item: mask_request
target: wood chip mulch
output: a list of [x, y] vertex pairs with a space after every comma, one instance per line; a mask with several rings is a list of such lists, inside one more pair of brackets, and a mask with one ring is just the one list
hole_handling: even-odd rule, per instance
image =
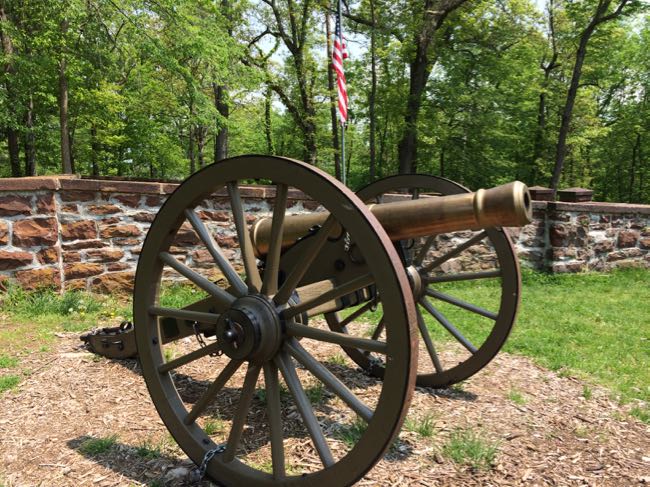
[[[434, 434], [428, 438], [405, 428], [391, 450], [358, 485], [363, 486], [617, 486], [650, 485], [650, 426], [631, 417], [609, 392], [589, 384], [591, 398], [585, 399], [584, 384], [575, 378], [561, 377], [519, 356], [500, 354], [486, 369], [457, 388], [440, 390], [416, 389], [408, 418], [414, 422], [427, 418], [434, 422]], [[186, 476], [194, 467], [167, 433], [151, 402], [136, 361], [99, 360], [80, 346], [77, 335], [60, 335], [53, 352], [34, 355], [34, 362], [26, 365], [32, 372], [17, 389], [0, 395], [0, 486], [106, 486], [189, 485]], [[498, 446], [496, 457], [491, 468], [479, 469], [452, 461], [443, 447], [458, 428], [470, 429]], [[287, 457], [296, 469], [307, 471], [320, 465], [307, 436], [300, 432], [300, 420], [295, 420], [296, 431], [285, 431]], [[381, 385], [350, 367], [342, 371], [331, 365], [331, 369], [344, 375], [347, 385], [370, 405]], [[316, 411], [325, 429], [349, 418], [342, 417], [338, 398], [326, 393]], [[269, 450], [264, 437], [257, 438], [255, 424], [248, 425], [244, 441], [247, 461], [254, 463]], [[105, 438], [116, 434], [116, 443], [105, 452], [94, 455], [81, 453], [80, 444], [89, 439]], [[191, 397], [197, 381], [193, 370], [180, 371], [195, 378], [179, 385]], [[324, 360], [341, 349], [321, 347], [314, 354]], [[344, 443], [331, 442], [335, 457], [345, 453]], [[217, 400], [228, 402], [237, 389], [231, 386]], [[244, 370], [234, 377], [234, 383], [242, 381]], [[252, 407], [262, 410], [264, 405], [258, 400]], [[297, 412], [289, 410], [284, 413], [297, 419]]]

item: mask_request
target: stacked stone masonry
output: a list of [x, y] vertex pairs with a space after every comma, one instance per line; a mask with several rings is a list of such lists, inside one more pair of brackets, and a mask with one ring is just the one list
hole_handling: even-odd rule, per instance
[[[172, 183], [98, 180], [64, 177], [11, 178], [0, 180], [0, 280], [14, 279], [27, 290], [50, 285], [63, 290], [82, 289], [104, 293], [119, 291], [130, 292], [140, 250], [148, 229], [162, 203], [177, 185]], [[650, 268], [650, 206], [607, 203], [534, 202], [534, 221], [521, 229], [509, 229], [521, 260], [525, 265], [554, 272], [600, 271], [629, 266]], [[211, 200], [202, 202], [197, 211], [228, 256], [237, 252], [236, 237], [225, 193], [217, 193]], [[214, 268], [210, 255], [199, 243], [199, 238], [186, 222], [180, 229], [170, 250], [179, 260], [206, 272]], [[270, 215], [274, 194], [272, 187], [242, 187], [241, 191], [250, 223], [259, 217]], [[289, 197], [289, 212], [294, 213], [313, 211], [317, 205], [295, 190]], [[473, 266], [450, 262], [449, 271]], [[479, 249], [468, 259], [480, 259], [483, 252]], [[456, 237], [448, 239], [451, 245]], [[168, 277], [176, 275], [170, 270]]]

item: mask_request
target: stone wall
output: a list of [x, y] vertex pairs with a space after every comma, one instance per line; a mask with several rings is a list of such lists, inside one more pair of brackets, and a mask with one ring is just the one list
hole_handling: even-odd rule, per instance
[[538, 269], [556, 272], [604, 271], [619, 267], [639, 267], [650, 268], [650, 205], [640, 205], [592, 202], [576, 203], [534, 201], [533, 206], [534, 221], [521, 229], [510, 229], [520, 259], [528, 265]]
[[[30, 290], [47, 284], [62, 289], [85, 289], [100, 292], [130, 290], [140, 249], [149, 226], [162, 202], [177, 187], [173, 183], [99, 180], [63, 177], [12, 178], [0, 180], [0, 280], [11, 278]], [[622, 266], [650, 267], [650, 206], [597, 203], [534, 202], [534, 222], [521, 229], [511, 229], [520, 257], [525, 264], [554, 272], [575, 272], [585, 270], [605, 270]], [[225, 194], [217, 194], [212, 200], [203, 202], [197, 210], [226, 252], [236, 252], [235, 237]], [[181, 229], [171, 250], [179, 260], [200, 268], [212, 268], [210, 255], [198, 243], [198, 237], [186, 223]], [[250, 220], [269, 214], [274, 193], [273, 188], [257, 187], [242, 187], [241, 191]], [[315, 205], [300, 192], [290, 192], [289, 211], [297, 213], [313, 210]]]

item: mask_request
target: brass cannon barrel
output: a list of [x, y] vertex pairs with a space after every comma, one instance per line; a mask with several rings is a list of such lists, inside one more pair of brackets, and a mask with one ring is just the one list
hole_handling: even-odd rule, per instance
[[[456, 231], [508, 226], [523, 226], [532, 220], [532, 208], [530, 195], [525, 184], [516, 181], [489, 189], [480, 189], [474, 192], [443, 196], [424, 196], [420, 198], [370, 205], [371, 211], [377, 218], [393, 241]], [[328, 212], [313, 213], [287, 216], [284, 223], [282, 249], [287, 248], [309, 232], [312, 227], [322, 225], [328, 216]], [[251, 228], [251, 237], [258, 256], [267, 255], [271, 231], [271, 218], [262, 218], [255, 222]], [[341, 228], [336, 228], [331, 231], [333, 236], [341, 234]]]

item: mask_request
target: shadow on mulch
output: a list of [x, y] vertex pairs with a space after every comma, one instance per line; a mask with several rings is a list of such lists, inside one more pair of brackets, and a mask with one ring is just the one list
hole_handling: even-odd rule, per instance
[[[188, 483], [195, 467], [189, 460], [183, 460], [144, 448], [140, 449], [114, 440], [84, 435], [68, 441], [67, 446], [92, 461], [114, 472], [132, 480], [150, 485], [180, 486], [189, 485], [200, 487], [212, 487], [215, 485], [207, 481]], [[173, 481], [165, 480], [166, 473], [175, 468], [184, 468], [187, 472], [187, 476]]]
[[[417, 392], [431, 396], [437, 396], [452, 400], [470, 401], [475, 401], [479, 398], [475, 393], [463, 390], [459, 385], [451, 385], [453, 386], [439, 388], [421, 387], [416, 387]], [[346, 365], [336, 364], [329, 362], [323, 362], [323, 365], [327, 367], [332, 373], [339, 372], [336, 375], [354, 376], [360, 374], [366, 382], [362, 382], [356, 385], [362, 387], [371, 387], [381, 380], [369, 375], [359, 368], [350, 367]], [[137, 374], [142, 375], [141, 369], [137, 359], [110, 359], [111, 362], [124, 367]], [[191, 384], [192, 386], [205, 387], [209, 385], [210, 381], [198, 381], [184, 374], [176, 373], [176, 380], [177, 384]], [[192, 390], [188, 390], [186, 397], [181, 390], [182, 399], [187, 402], [194, 403], [198, 397], [194, 397]], [[296, 367], [301, 368], [300, 363]]]

